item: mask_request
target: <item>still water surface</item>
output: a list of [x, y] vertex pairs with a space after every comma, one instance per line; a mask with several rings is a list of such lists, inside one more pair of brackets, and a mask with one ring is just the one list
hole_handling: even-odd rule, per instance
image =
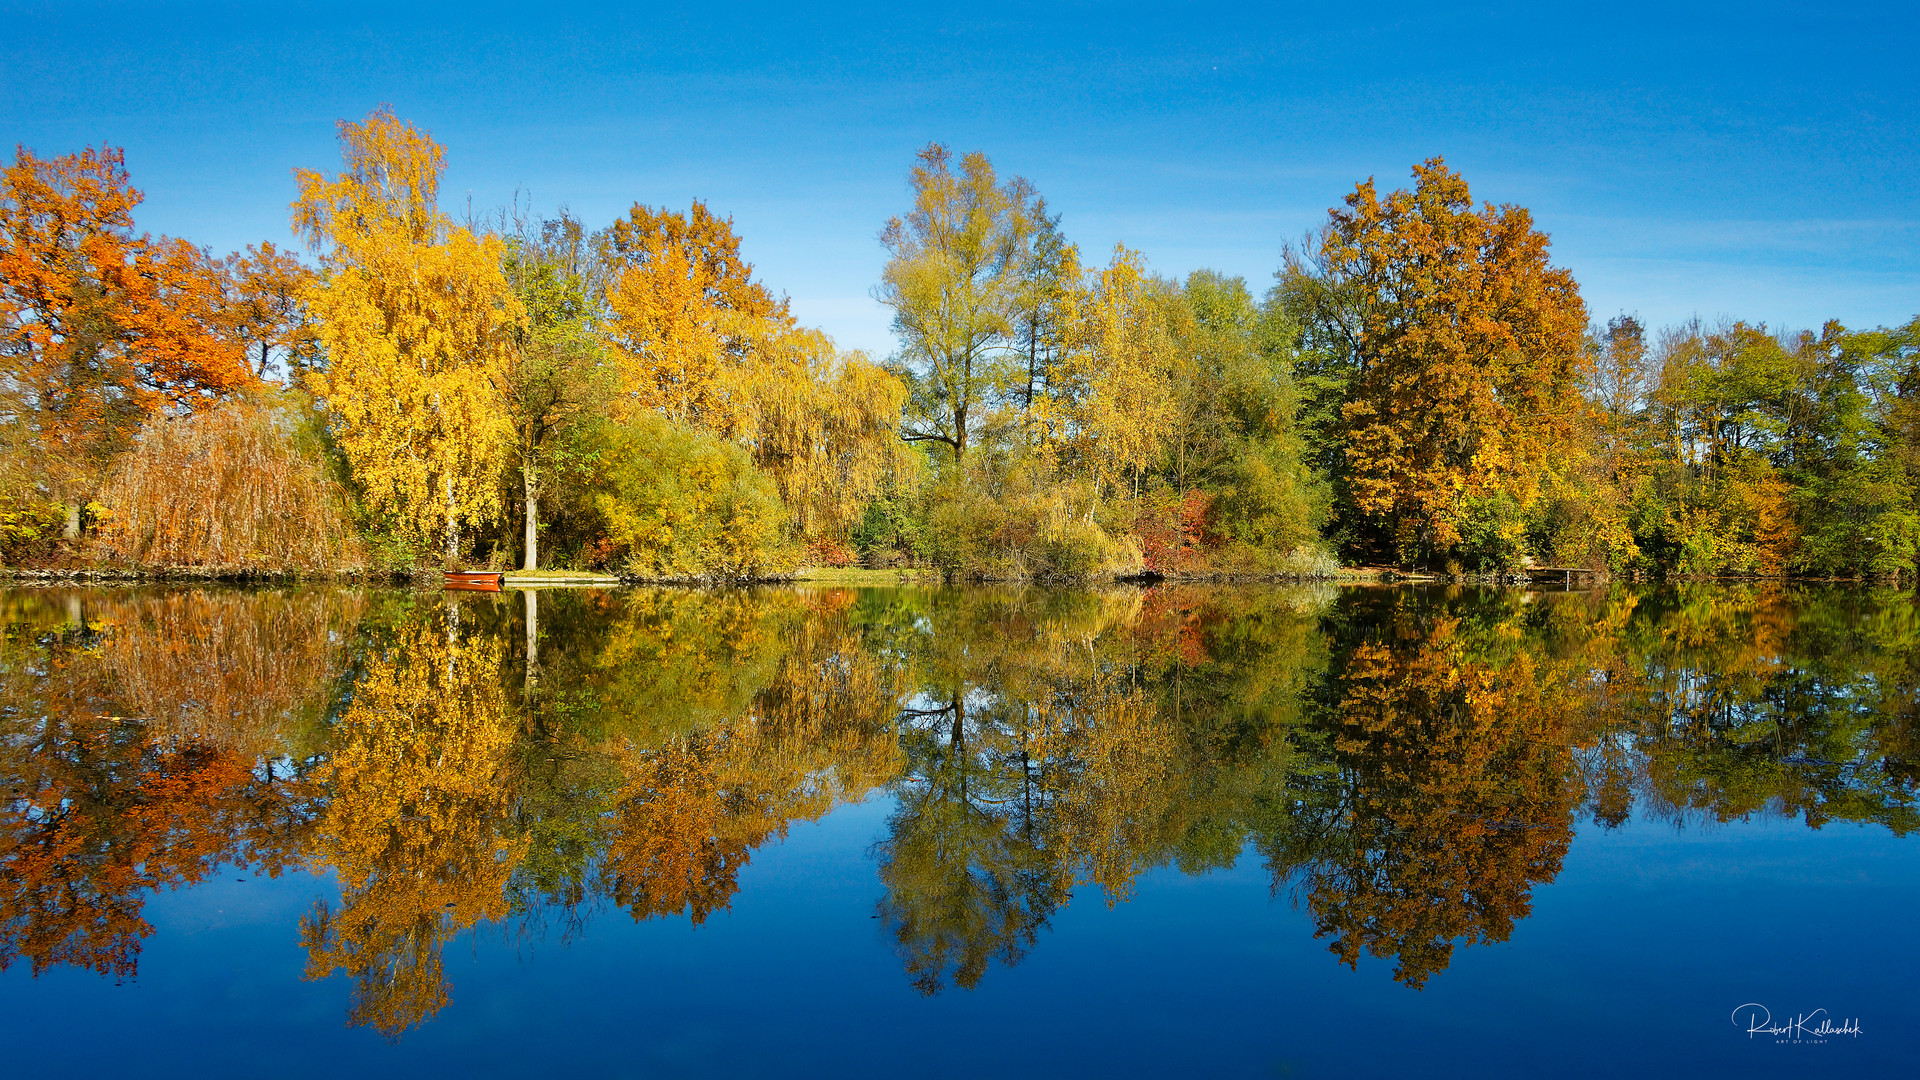
[[1352, 589], [559, 591], [489, 595], [366, 590], [18, 590], [0, 593], [0, 1026], [0, 1073], [724, 1076], [1878, 1076], [1920, 1072], [1919, 611], [1913, 592], [1763, 586], [1616, 587], [1590, 591]]

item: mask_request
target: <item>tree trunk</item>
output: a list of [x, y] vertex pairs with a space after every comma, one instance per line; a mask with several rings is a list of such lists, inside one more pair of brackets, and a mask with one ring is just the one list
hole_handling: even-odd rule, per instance
[[1037, 346], [1038, 326], [1037, 319], [1029, 321], [1029, 361], [1023, 405], [1025, 412], [1031, 413], [1037, 370]]
[[459, 549], [459, 538], [453, 480], [449, 474], [444, 480], [446, 523], [446, 569], [456, 569]]
[[67, 505], [67, 515], [64, 532], [64, 538], [68, 540], [76, 540], [80, 537], [82, 507], [77, 503]]
[[537, 570], [538, 554], [537, 542], [538, 492], [534, 470], [530, 461], [523, 465], [525, 503], [524, 548], [523, 569], [530, 573]]
[[538, 612], [537, 589], [526, 588], [522, 590], [524, 597], [526, 668], [523, 695], [524, 702], [530, 709], [539, 675], [538, 648], [537, 644], [538, 628]]

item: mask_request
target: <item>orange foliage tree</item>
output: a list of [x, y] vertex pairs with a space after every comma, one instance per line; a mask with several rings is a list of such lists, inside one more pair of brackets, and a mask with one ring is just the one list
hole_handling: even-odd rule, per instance
[[297, 384], [317, 359], [319, 348], [318, 334], [301, 295], [312, 283], [313, 270], [269, 241], [228, 256], [222, 265], [228, 290], [225, 317], [228, 339], [242, 347], [257, 378], [266, 379], [278, 363], [288, 384]]
[[626, 411], [649, 410], [747, 447], [755, 466], [772, 478], [792, 516], [792, 531], [806, 541], [842, 536], [902, 457], [893, 436], [907, 392], [898, 379], [859, 353], [840, 354], [825, 334], [797, 326], [783, 297], [776, 301], [742, 258], [731, 220], [716, 217], [697, 200], [687, 214], [637, 205], [601, 235], [602, 254], [609, 266], [607, 330]]
[[1548, 240], [1525, 209], [1514, 205], [1474, 207], [1466, 181], [1436, 157], [1414, 169], [1415, 188], [1379, 196], [1371, 179], [1359, 185], [1324, 228], [1314, 267], [1292, 266], [1292, 275], [1317, 277], [1336, 348], [1345, 353], [1345, 398], [1334, 424], [1345, 444], [1342, 483], [1361, 524], [1402, 559], [1444, 559], [1471, 533], [1500, 533], [1490, 539], [1518, 542], [1521, 527], [1517, 510], [1534, 502], [1555, 466], [1554, 457], [1570, 440], [1581, 399], [1575, 381], [1589, 361], [1585, 347], [1586, 311], [1571, 273], [1548, 263]]
[[604, 255], [613, 269], [607, 299], [613, 316], [609, 333], [621, 360], [622, 388], [636, 408], [656, 409], [678, 422], [699, 425], [731, 439], [747, 425], [751, 410], [747, 362], [762, 321], [791, 326], [786, 300], [775, 301], [765, 287], [751, 278], [752, 266], [741, 259], [731, 220], [717, 218], [697, 199], [687, 215], [635, 205], [626, 218], [615, 222], [603, 236]]
[[204, 252], [182, 241], [135, 234], [132, 213], [143, 196], [130, 186], [122, 152], [111, 148], [40, 160], [22, 146], [0, 177], [0, 417], [9, 458], [26, 467], [47, 497], [68, 507], [67, 536], [78, 535], [81, 505], [90, 497], [110, 456], [124, 446], [145, 419], [160, 409], [187, 410], [246, 388], [254, 381], [241, 343], [225, 331], [228, 292], [222, 268]]

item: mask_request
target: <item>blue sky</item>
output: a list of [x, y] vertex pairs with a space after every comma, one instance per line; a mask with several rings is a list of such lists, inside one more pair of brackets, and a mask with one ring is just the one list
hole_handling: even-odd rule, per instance
[[1900, 322], [1920, 312], [1920, 97], [1912, 77], [1915, 5], [1315, 5], [1257, 8], [1167, 2], [1150, 5], [894, 5], [809, 11], [792, 4], [603, 9], [558, 3], [489, 7], [5, 4], [0, 56], [0, 135], [46, 156], [102, 143], [124, 146], [135, 184], [147, 194], [138, 224], [226, 251], [260, 238], [286, 242], [293, 168], [335, 166], [334, 123], [389, 103], [448, 147], [447, 202], [491, 209], [524, 189], [542, 209], [566, 204], [591, 225], [607, 223], [634, 201], [683, 207], [696, 196], [733, 218], [760, 276], [844, 346], [889, 351], [886, 317], [868, 294], [883, 261], [876, 234], [906, 203], [905, 170], [928, 140], [986, 151], [1002, 171], [1032, 179], [1091, 259], [1125, 242], [1166, 274], [1210, 266], [1267, 286], [1283, 243], [1305, 234], [1361, 178], [1401, 186], [1412, 164], [1437, 153], [1465, 174], [1479, 198], [1529, 206], [1600, 319], [1629, 310], [1657, 325], [1700, 313], [1801, 328], [1834, 316], [1852, 326]]

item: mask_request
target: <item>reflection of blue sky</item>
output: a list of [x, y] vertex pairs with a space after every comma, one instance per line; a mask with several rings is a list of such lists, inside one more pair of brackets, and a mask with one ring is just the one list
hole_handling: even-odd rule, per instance
[[[1833, 823], [1817, 831], [1781, 817], [1723, 824], [1633, 822], [1613, 832], [1583, 826], [1556, 880], [1534, 887], [1532, 911], [1505, 945], [1457, 947], [1451, 966], [1415, 992], [1391, 980], [1392, 961], [1367, 958], [1351, 973], [1313, 937], [1311, 917], [1273, 895], [1258, 852], [1244, 851], [1235, 868], [1192, 877], [1168, 867], [1144, 875], [1131, 901], [1109, 909], [1091, 886], [1057, 914], [1018, 967], [992, 966], [977, 990], [922, 998], [910, 988], [873, 913], [880, 889], [870, 854], [892, 804], [877, 795], [754, 851], [731, 907], [694, 929], [681, 917], [636, 924], [621, 910], [601, 910], [575, 941], [513, 939], [486, 927], [445, 944], [449, 1004], [436, 1019], [390, 1046], [370, 1030], [344, 1028], [348, 981], [302, 982], [298, 919], [332, 885], [295, 872], [275, 880], [221, 881], [153, 897], [139, 980], [129, 985], [62, 968], [34, 980], [19, 965], [0, 978], [0, 1007], [17, 1037], [0, 1054], [7, 1075], [276, 1076], [282, 1077], [508, 1075], [819, 1077], [1308, 1076], [1894, 1076], [1920, 1056], [1920, 1031], [1913, 1024], [1911, 901], [1920, 883], [1910, 844], [1878, 827]], [[1744, 1039], [1729, 1022], [1731, 1009], [1754, 1000], [1780, 1015], [1819, 1008], [1862, 1019], [1863, 1036], [1822, 1046], [1780, 1047]]]
[[903, 174], [914, 148], [933, 138], [987, 150], [1004, 169], [1032, 177], [1091, 256], [1125, 241], [1170, 273], [1208, 264], [1264, 284], [1282, 242], [1300, 236], [1361, 176], [1400, 184], [1414, 160], [1442, 152], [1486, 198], [1529, 205], [1581, 280], [1596, 316], [1635, 310], [1657, 325], [1699, 312], [1801, 327], [1834, 315], [1853, 325], [1901, 321], [1920, 310], [1920, 273], [1910, 256], [1920, 224], [1920, 98], [1911, 91], [1911, 5], [1728, 4], [1579, 7], [1502, 3], [1448, 11], [1431, 5], [1289, 8], [1262, 15], [1222, 6], [956, 6], [925, 14], [893, 5], [827, 15], [781, 6], [648, 12], [473, 7], [342, 16], [339, 4], [276, 16], [240, 9], [63, 5], [11, 11], [0, 53], [0, 127], [44, 154], [99, 140], [123, 144], [149, 202], [141, 223], [226, 249], [261, 237], [284, 238], [292, 167], [332, 165], [331, 122], [387, 100], [450, 146], [449, 202], [494, 206], [523, 186], [544, 206], [565, 202], [597, 224], [636, 200], [682, 206], [696, 194], [735, 217], [765, 278], [846, 345], [886, 350], [885, 319], [866, 296], [882, 262], [874, 234], [904, 202]]

